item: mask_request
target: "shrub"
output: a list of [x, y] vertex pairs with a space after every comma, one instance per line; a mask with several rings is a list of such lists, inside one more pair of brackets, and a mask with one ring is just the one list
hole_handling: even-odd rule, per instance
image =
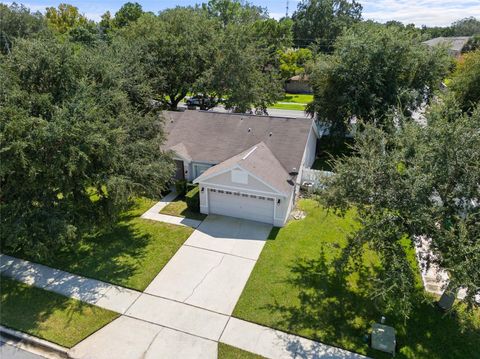
[[185, 196], [185, 200], [188, 208], [193, 212], [199, 212], [200, 210], [200, 205], [199, 188], [200, 187], [196, 186], [188, 192]]
[[179, 196], [183, 196], [186, 194], [187, 190], [187, 181], [185, 180], [177, 180], [175, 183], [175, 185], [176, 191]]

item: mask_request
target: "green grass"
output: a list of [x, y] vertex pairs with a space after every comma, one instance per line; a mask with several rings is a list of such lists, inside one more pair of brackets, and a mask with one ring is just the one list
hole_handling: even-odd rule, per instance
[[5, 277], [0, 277], [0, 285], [1, 289], [0, 300], [1, 307], [0, 316], [0, 324], [58, 344], [65, 347], [70, 348], [119, 316], [119, 314], [47, 291], [17, 282]]
[[265, 357], [257, 355], [256, 354], [245, 351], [238, 348], [233, 347], [229, 345], [222, 343], [218, 342], [218, 359], [261, 359]]
[[309, 94], [292, 94], [286, 93], [283, 99], [274, 104], [270, 108], [280, 109], [293, 110], [304, 111], [307, 104], [313, 101], [313, 95]]
[[294, 94], [286, 93], [285, 96], [280, 102], [287, 102], [303, 104], [307, 104], [313, 101], [313, 95], [311, 94]]
[[186, 201], [185, 203], [185, 198], [177, 197], [177, 198], [161, 210], [160, 213], [179, 217], [183, 217], [198, 220], [204, 220], [207, 216], [203, 214], [198, 212], [191, 211], [188, 207]]
[[84, 276], [143, 291], [189, 236], [193, 230], [187, 227], [141, 219], [140, 215], [153, 205], [154, 201], [146, 199], [138, 199], [130, 210], [123, 213], [118, 223], [108, 230], [86, 235], [77, 243], [73, 244], [73, 247], [61, 250], [53, 250], [48, 257], [36, 258], [30, 258], [20, 253], [6, 253], [19, 257]]
[[[363, 260], [363, 267], [355, 272], [345, 273], [334, 270], [331, 263], [341, 255], [346, 242], [346, 236], [355, 226], [351, 212], [343, 219], [328, 213], [311, 200], [301, 200], [298, 206], [308, 214], [304, 220], [290, 222], [285, 228], [273, 229], [267, 242], [233, 314], [236, 317], [268, 326], [377, 358], [388, 358], [388, 355], [369, 349], [363, 338], [373, 322], [378, 321], [382, 314], [370, 296], [372, 279], [380, 268], [378, 258], [373, 251], [367, 250]], [[461, 305], [451, 314], [445, 316], [434, 307], [432, 298], [423, 294], [419, 287], [419, 299], [410, 318], [406, 322], [391, 313], [387, 314], [387, 324], [395, 327], [400, 348], [399, 358], [472, 358], [477, 355], [480, 344], [480, 309], [468, 315]], [[414, 265], [414, 251], [409, 249], [408, 253]]]
[[304, 111], [305, 109], [305, 105], [292, 103], [286, 104], [281, 103], [277, 103], [273, 105], [268, 108], [279, 109], [291, 110]]

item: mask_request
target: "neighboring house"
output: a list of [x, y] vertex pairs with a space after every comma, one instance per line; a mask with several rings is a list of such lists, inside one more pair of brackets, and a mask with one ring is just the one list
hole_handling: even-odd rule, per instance
[[206, 214], [218, 214], [269, 223], [279, 227], [285, 224], [294, 205], [299, 188], [302, 169], [311, 167], [315, 159], [316, 145], [318, 136], [312, 119], [290, 118], [221, 113], [202, 111], [164, 112], [167, 139], [164, 149], [171, 150], [177, 165], [176, 179], [184, 179], [200, 184], [200, 211]]
[[309, 80], [307, 75], [296, 75], [287, 80], [285, 84], [285, 92], [295, 94], [310, 94], [312, 93], [312, 89], [310, 85], [309, 84]]
[[465, 36], [460, 37], [439, 37], [428, 40], [423, 42], [425, 44], [431, 47], [436, 46], [447, 46], [449, 52], [452, 56], [459, 57], [461, 54], [464, 47], [467, 43], [471, 37]]

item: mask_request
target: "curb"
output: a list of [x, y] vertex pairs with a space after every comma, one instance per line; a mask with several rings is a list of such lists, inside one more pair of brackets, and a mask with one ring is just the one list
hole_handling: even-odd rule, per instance
[[71, 358], [68, 353], [69, 349], [59, 345], [16, 330], [0, 325], [0, 335], [6, 338], [10, 338], [25, 347], [31, 347], [38, 350], [44, 355], [48, 355], [47, 359], [48, 358]]

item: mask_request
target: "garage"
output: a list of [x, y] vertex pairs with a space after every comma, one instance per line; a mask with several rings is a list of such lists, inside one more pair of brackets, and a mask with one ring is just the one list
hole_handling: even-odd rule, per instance
[[274, 216], [274, 209], [275, 201], [273, 198], [245, 193], [210, 188], [208, 191], [208, 201], [209, 213], [246, 219], [266, 223], [273, 224]]

